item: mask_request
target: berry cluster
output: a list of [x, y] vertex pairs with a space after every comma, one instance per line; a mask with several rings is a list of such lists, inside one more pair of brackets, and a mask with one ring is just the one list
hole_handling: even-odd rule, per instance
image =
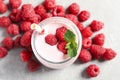
[[[9, 0], [9, 4], [11, 8], [11, 12], [10, 12], [9, 16], [1, 16], [0, 19], [0, 27], [5, 28], [7, 33], [10, 35], [8, 36], [7, 36], [2, 40], [0, 48], [0, 58], [7, 56], [9, 50], [10, 50], [16, 47], [19, 48], [23, 48], [25, 49], [20, 52], [21, 61], [26, 62], [27, 62], [27, 66], [29, 70], [30, 71], [34, 71], [38, 69], [40, 65], [40, 63], [35, 60], [34, 59], [32, 55], [33, 53], [31, 47], [31, 38], [32, 32], [30, 29], [30, 25], [33, 23], [38, 23], [43, 20], [50, 17], [55, 16], [65, 17], [66, 18], [70, 20], [74, 23], [75, 23], [78, 28], [82, 34], [83, 39], [82, 42], [82, 49], [79, 56], [79, 60], [85, 63], [90, 61], [93, 59], [100, 59], [109, 60], [113, 59], [116, 55], [116, 52], [110, 48], [105, 48], [103, 47], [105, 40], [105, 35], [102, 33], [98, 34], [92, 38], [91, 37], [93, 33], [98, 31], [102, 29], [104, 26], [103, 22], [97, 20], [93, 20], [87, 27], [84, 27], [83, 22], [84, 22], [90, 18], [90, 12], [85, 10], [81, 11], [79, 5], [76, 3], [72, 3], [67, 9], [67, 10], [61, 5], [57, 5], [56, 2], [56, 0], [44, 0], [43, 4], [40, 4], [35, 7], [34, 8], [32, 4], [23, 4], [21, 7], [21, 9], [18, 9], [22, 2], [22, 0]], [[57, 48], [62, 52], [66, 54], [66, 50], [65, 47], [66, 43], [64, 39], [64, 35], [66, 31], [66, 27], [62, 27], [56, 30], [56, 35], [50, 34], [46, 36], [45, 40], [47, 44], [53, 45], [57, 44]], [[96, 77], [99, 73], [100, 71], [98, 66], [96, 65], [90, 65], [86, 70], [87, 74], [92, 77]], [[0, 0], [0, 14], [2, 14], [8, 11], [8, 7], [7, 4], [5, 4], [3, 0]], [[13, 37], [16, 37], [14, 40]], [[57, 43], [58, 41], [58, 45]]]

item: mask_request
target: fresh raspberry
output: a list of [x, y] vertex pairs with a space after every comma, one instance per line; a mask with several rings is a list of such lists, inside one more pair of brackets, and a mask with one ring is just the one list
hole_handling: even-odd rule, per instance
[[57, 44], [57, 40], [56, 36], [52, 34], [48, 34], [45, 38], [45, 42], [52, 46]]
[[43, 21], [44, 19], [52, 17], [52, 14], [50, 13], [44, 13], [44, 15], [43, 13], [41, 17], [42, 19]]
[[56, 37], [59, 39], [57, 40], [64, 41], [65, 41], [64, 37], [65, 33], [67, 30], [67, 28], [63, 26], [64, 27], [57, 28], [56, 33]]
[[73, 3], [68, 7], [69, 13], [76, 15], [79, 13], [80, 9], [79, 5], [77, 3]]
[[27, 67], [30, 72], [33, 72], [39, 69], [40, 65], [40, 63], [32, 59], [27, 62]]
[[58, 50], [64, 53], [65, 54], [67, 54], [67, 49], [65, 49], [65, 47], [67, 43], [65, 41], [63, 42], [58, 42], [57, 46]]
[[79, 60], [85, 63], [91, 61], [92, 57], [91, 53], [86, 49], [82, 49], [79, 56]]
[[11, 24], [11, 20], [7, 17], [6, 16], [2, 16], [1, 18], [0, 16], [0, 27], [7, 27]]
[[20, 55], [22, 62], [26, 62], [31, 59], [32, 55], [33, 54], [27, 51], [28, 50], [25, 50], [21, 51]]
[[8, 52], [7, 49], [3, 48], [5, 47], [0, 47], [0, 58], [2, 58], [6, 56], [7, 56]]
[[21, 21], [20, 28], [21, 30], [25, 32], [30, 30], [31, 22], [27, 21], [23, 21], [22, 23]]
[[28, 31], [24, 33], [20, 41], [20, 44], [25, 47], [26, 47], [30, 46], [31, 42], [32, 31]]
[[82, 10], [78, 16], [78, 19], [82, 22], [88, 20], [90, 17], [90, 12], [89, 12], [85, 10], [83, 12]]
[[13, 48], [14, 46], [14, 42], [11, 37], [8, 36], [6, 37], [2, 40], [2, 46], [9, 50]]
[[36, 6], [34, 10], [35, 10], [36, 14], [38, 14], [40, 17], [41, 15], [46, 13], [46, 10], [44, 6], [40, 4], [37, 6]]
[[23, 0], [9, 0], [9, 3], [12, 8], [17, 8], [21, 5], [22, 1]]
[[90, 47], [92, 44], [92, 40], [88, 38], [84, 38], [82, 41], [82, 46], [85, 48], [90, 48]]
[[17, 47], [21, 47], [20, 43], [21, 37], [22, 36], [17, 36], [14, 41], [14, 46]]
[[41, 19], [42, 18], [38, 15], [36, 14], [34, 15], [26, 21], [30, 21], [32, 23], [38, 23], [36, 24], [40, 23]]
[[65, 15], [65, 10], [63, 6], [59, 5], [58, 5], [54, 7], [52, 11], [53, 16], [60, 16], [61, 17]]
[[81, 32], [82, 32], [82, 36], [85, 38], [90, 37], [93, 33], [90, 27], [88, 26], [84, 28]]
[[95, 77], [99, 75], [100, 71], [99, 67], [97, 65], [93, 64], [92, 64], [88, 66], [86, 70], [87, 75], [91, 77]]
[[105, 39], [105, 37], [103, 33], [99, 33], [101, 34], [97, 34], [93, 39], [93, 43], [98, 45], [103, 46]]
[[92, 55], [95, 59], [98, 59], [102, 57], [106, 50], [106, 49], [101, 46], [93, 44], [90, 48], [90, 51]]
[[8, 9], [7, 5], [5, 3], [1, 2], [0, 5], [0, 13], [5, 13]]
[[103, 28], [104, 24], [103, 22], [95, 20], [93, 20], [90, 25], [91, 29], [93, 32], [101, 30]]
[[32, 4], [24, 4], [22, 7], [21, 14], [21, 18], [24, 20], [29, 20], [34, 16], [35, 16], [34, 6], [33, 8]]
[[19, 26], [16, 24], [10, 24], [7, 29], [6, 29], [8, 34], [13, 35], [18, 35], [19, 33]]
[[84, 29], [84, 27], [82, 23], [80, 21], [79, 23], [78, 21], [77, 26], [80, 32]]
[[104, 59], [107, 60], [111, 60], [116, 57], [116, 52], [110, 48], [107, 48], [103, 56]]
[[78, 19], [77, 16], [76, 16], [72, 14], [66, 14], [65, 17], [66, 18], [70, 20], [74, 23], [77, 24], [78, 23]]
[[44, 3], [45, 8], [48, 10], [50, 10], [54, 8], [56, 3], [55, 0], [45, 0]]
[[17, 22], [21, 21], [21, 10], [17, 9], [13, 9], [9, 16], [9, 18], [12, 20], [10, 21]]

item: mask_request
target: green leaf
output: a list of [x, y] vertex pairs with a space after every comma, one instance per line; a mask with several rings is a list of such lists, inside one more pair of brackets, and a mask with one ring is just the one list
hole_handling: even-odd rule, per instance
[[69, 48], [67, 51], [68, 55], [71, 57], [75, 57], [77, 54], [77, 49], [75, 48]]
[[67, 49], [71, 48], [70, 44], [71, 46], [71, 42], [68, 42], [66, 45], [65, 49]]
[[67, 30], [64, 36], [64, 37], [67, 42], [71, 42], [75, 41], [75, 35], [72, 31], [68, 30]]

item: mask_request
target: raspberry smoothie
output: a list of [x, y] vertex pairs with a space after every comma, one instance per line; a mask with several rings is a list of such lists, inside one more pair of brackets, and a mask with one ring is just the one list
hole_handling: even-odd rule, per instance
[[[44, 34], [39, 34], [38, 32], [34, 31], [32, 37], [32, 47], [35, 54], [35, 55], [41, 63], [48, 67], [53, 68], [62, 68], [66, 67], [66, 66], [71, 64], [75, 61], [79, 54], [81, 47], [81, 35], [79, 31], [75, 25], [75, 24], [68, 20], [68, 19], [57, 17], [52, 17], [54, 18], [49, 18], [43, 21], [39, 24], [45, 31]], [[76, 56], [72, 58], [58, 50], [56, 46], [58, 45], [56, 45], [52, 46], [46, 43], [45, 40], [45, 36], [47, 36], [49, 34], [54, 34], [56, 33], [56, 29], [60, 27], [61, 27], [63, 26], [72, 31], [76, 36], [76, 42], [78, 45], [78, 49], [77, 54]]]

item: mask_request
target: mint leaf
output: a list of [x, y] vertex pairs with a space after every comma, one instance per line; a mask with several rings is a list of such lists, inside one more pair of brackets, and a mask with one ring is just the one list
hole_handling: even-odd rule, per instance
[[65, 49], [67, 49], [71, 48], [71, 42], [68, 42], [66, 45]]
[[72, 31], [68, 30], [67, 30], [64, 36], [64, 37], [67, 42], [71, 42], [75, 41], [75, 35]]
[[75, 57], [77, 54], [77, 49], [75, 48], [69, 48], [67, 51], [68, 55], [71, 57]]

